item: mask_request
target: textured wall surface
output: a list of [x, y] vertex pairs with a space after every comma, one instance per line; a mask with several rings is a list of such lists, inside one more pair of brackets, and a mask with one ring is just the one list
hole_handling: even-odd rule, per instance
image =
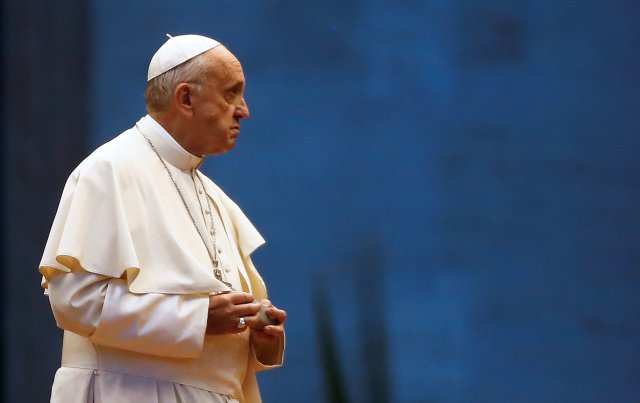
[[[357, 402], [497, 402], [636, 401], [640, 395], [640, 246], [640, 24], [640, 5], [636, 2], [509, 0], [298, 2], [283, 0], [234, 2], [195, 0], [182, 7], [166, 0], [153, 2], [94, 0], [90, 9], [89, 142], [92, 149], [130, 126], [144, 113], [143, 93], [148, 61], [166, 34], [201, 33], [220, 39], [242, 60], [248, 82], [246, 98], [253, 115], [246, 122], [236, 150], [205, 163], [204, 170], [244, 209], [269, 242], [254, 257], [268, 283], [273, 301], [289, 311], [286, 367], [261, 376], [265, 402], [326, 402], [325, 369], [311, 293], [318, 292], [330, 313], [345, 397]], [[57, 351], [45, 358], [57, 362]]]

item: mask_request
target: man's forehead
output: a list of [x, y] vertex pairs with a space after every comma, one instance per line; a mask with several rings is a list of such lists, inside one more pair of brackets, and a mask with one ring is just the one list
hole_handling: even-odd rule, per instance
[[212, 49], [207, 52], [211, 54], [213, 60], [216, 61], [222, 65], [229, 66], [233, 66], [241, 69], [241, 64], [234, 54], [230, 52], [227, 48], [223, 46], [219, 46], [219, 47]]
[[241, 63], [232, 53], [222, 46], [209, 50], [207, 55], [210, 61], [210, 73], [226, 80], [239, 81], [244, 81], [244, 75]]

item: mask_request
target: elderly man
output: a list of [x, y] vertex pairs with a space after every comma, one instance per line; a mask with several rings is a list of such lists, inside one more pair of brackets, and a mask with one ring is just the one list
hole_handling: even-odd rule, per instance
[[243, 94], [245, 81], [241, 64], [225, 47], [213, 39], [196, 35], [173, 36], [159, 49], [150, 61], [146, 96], [148, 114], [134, 126], [95, 151], [76, 168], [67, 180], [39, 269], [58, 326], [64, 329], [62, 364], [55, 376], [51, 402], [260, 402], [260, 397], [254, 372], [283, 364], [285, 312], [268, 302], [265, 286], [249, 255], [265, 241], [235, 203], [198, 170], [206, 155], [217, 155], [233, 149], [240, 132], [240, 121], [250, 116]]

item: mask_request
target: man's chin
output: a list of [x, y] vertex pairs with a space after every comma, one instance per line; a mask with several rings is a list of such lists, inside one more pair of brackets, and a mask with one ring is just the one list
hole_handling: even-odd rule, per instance
[[228, 152], [232, 150], [235, 146], [236, 145], [235, 140], [231, 140], [223, 149], [222, 147], [212, 151], [207, 155], [212, 155], [214, 156], [223, 154]]

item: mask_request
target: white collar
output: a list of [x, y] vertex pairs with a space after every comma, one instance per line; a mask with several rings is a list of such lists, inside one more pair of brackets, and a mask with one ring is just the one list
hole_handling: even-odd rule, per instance
[[139, 131], [149, 139], [157, 150], [160, 156], [172, 165], [182, 170], [197, 169], [204, 161], [204, 157], [199, 157], [192, 154], [187, 151], [156, 121], [151, 116], [146, 115], [135, 124]]

